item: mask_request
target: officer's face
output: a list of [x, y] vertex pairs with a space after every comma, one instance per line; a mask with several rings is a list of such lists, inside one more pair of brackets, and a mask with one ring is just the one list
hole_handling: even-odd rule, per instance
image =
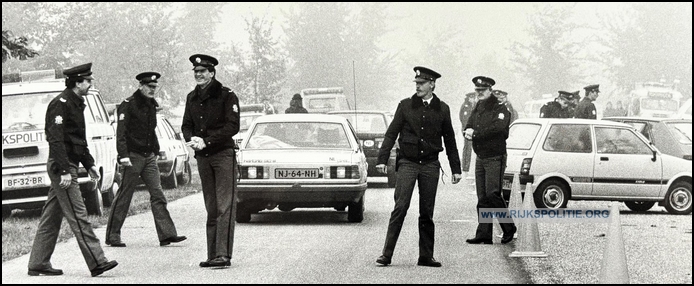
[[158, 90], [158, 85], [159, 84], [151, 82], [153, 83], [143, 84], [140, 87], [140, 89], [141, 93], [148, 98], [154, 98], [156, 93]]
[[92, 85], [92, 80], [86, 79], [85, 78], [82, 82], [78, 82], [77, 81], [76, 86], [78, 89], [78, 95], [84, 96], [88, 94], [88, 92]]
[[491, 97], [492, 92], [491, 91], [489, 88], [484, 88], [486, 89], [476, 89], [477, 95], [478, 100], [485, 100]]
[[423, 82], [416, 82], [416, 92], [418, 97], [422, 98], [432, 93], [434, 86], [434, 82], [430, 81], [425, 81]]
[[589, 94], [590, 97], [593, 101], [597, 99], [599, 95], [599, 92], [597, 91], [591, 91]]
[[194, 74], [197, 85], [204, 86], [208, 84], [211, 80], [214, 74], [214, 73], [208, 71], [208, 69], [204, 67], [200, 66], [194, 69]]
[[505, 95], [501, 95], [501, 94], [497, 96], [497, 97], [502, 104], [505, 104], [507, 101], [507, 97]]

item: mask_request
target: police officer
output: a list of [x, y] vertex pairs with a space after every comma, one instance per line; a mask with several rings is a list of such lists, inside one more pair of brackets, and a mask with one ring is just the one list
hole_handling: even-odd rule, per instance
[[418, 183], [420, 200], [419, 215], [419, 257], [417, 266], [441, 267], [441, 263], [433, 258], [434, 244], [434, 229], [433, 214], [439, 176], [440, 164], [438, 158], [439, 152], [443, 151], [442, 142], [446, 147], [446, 152], [451, 170], [453, 184], [458, 183], [462, 177], [458, 151], [448, 105], [442, 101], [434, 94], [435, 80], [442, 75], [428, 68], [417, 66], [415, 69], [416, 94], [400, 101], [379, 152], [376, 169], [383, 174], [387, 173], [386, 164], [391, 150], [397, 137], [399, 145], [396, 167], [395, 206], [390, 218], [384, 248], [381, 256], [377, 258], [376, 262], [383, 265], [390, 265], [394, 249], [410, 204], [415, 183]]
[[238, 133], [240, 125], [239, 106], [239, 101], [236, 94], [217, 80], [215, 67], [218, 63], [217, 59], [208, 55], [200, 54], [194, 54], [189, 59], [193, 65], [194, 75], [197, 85], [187, 96], [182, 126], [182, 131], [188, 146], [194, 150], [198, 165], [198, 171], [200, 175], [205, 206], [207, 213], [206, 227], [207, 233], [207, 260], [200, 263], [199, 267], [228, 267], [232, 256], [234, 235], [236, 207], [236, 162], [235, 145], [232, 137]]
[[28, 264], [28, 275], [34, 276], [43, 275], [62, 275], [63, 271], [52, 267], [50, 260], [53, 253], [60, 230], [63, 217], [66, 219], [75, 237], [92, 276], [97, 276], [117, 266], [118, 262], [107, 260], [88, 219], [86, 209], [77, 179], [78, 165], [82, 164], [95, 184], [100, 180], [100, 173], [88, 148], [85, 131], [85, 121], [84, 117], [85, 101], [82, 97], [88, 94], [93, 79], [91, 70], [92, 62], [63, 70], [66, 80], [66, 88], [50, 102], [47, 108], [45, 120], [45, 129], [46, 139], [49, 145], [49, 156], [47, 162], [47, 169], [51, 184], [37, 230]]
[[155, 72], [142, 72], [135, 77], [139, 82], [139, 89], [121, 103], [118, 109], [117, 146], [119, 161], [123, 168], [122, 188], [118, 192], [114, 199], [107, 225], [105, 243], [113, 247], [126, 247], [125, 243], [121, 241], [121, 228], [127, 215], [132, 197], [140, 176], [149, 190], [151, 207], [160, 246], [163, 246], [183, 241], [186, 237], [177, 235], [176, 228], [166, 207], [167, 201], [162, 189], [159, 169], [157, 163], [157, 158], [160, 148], [155, 129], [157, 125], [156, 110], [158, 104], [154, 97], [158, 89], [158, 80], [161, 75]]
[[508, 99], [508, 93], [504, 91], [496, 89], [497, 90], [493, 90], [493, 94], [497, 97], [502, 105], [506, 106], [509, 111], [511, 115], [510, 123], [512, 123], [516, 120], [518, 119], [518, 113], [512, 105]]
[[[470, 92], [465, 95], [466, 97], [465, 101], [461, 107], [459, 113], [459, 119], [463, 128], [466, 125], [470, 115], [474, 107], [477, 102], [477, 92]], [[462, 170], [466, 175], [470, 170], [470, 164], [472, 157], [472, 149], [471, 142], [464, 140], [463, 145], [462, 166]]]
[[573, 94], [569, 92], [563, 91], [558, 91], [559, 95], [556, 97], [554, 101], [548, 102], [541, 107], [540, 112], [540, 118], [572, 118], [572, 113], [570, 110], [570, 105], [573, 98]]
[[[476, 178], [476, 187], [478, 199], [477, 210], [484, 208], [507, 208], [506, 204], [501, 195], [501, 187], [507, 159], [506, 148], [506, 139], [508, 138], [510, 121], [510, 112], [492, 93], [492, 86], [496, 83], [493, 79], [483, 76], [476, 76], [472, 81], [478, 94], [478, 102], [464, 130], [464, 135], [467, 140], [472, 140], [474, 150], [477, 156], [475, 168]], [[479, 223], [474, 238], [465, 240], [471, 244], [492, 244], [492, 223]], [[514, 223], [499, 223], [504, 233], [501, 242], [506, 243], [511, 241], [516, 231]]]
[[576, 109], [574, 117], [577, 118], [593, 119], [597, 119], [597, 113], [595, 105], [593, 102], [596, 100], [599, 95], [599, 85], [595, 84], [584, 87], [585, 93], [585, 97], [579, 103]]
[[296, 95], [295, 93], [290, 101], [290, 107], [285, 110], [286, 115], [287, 114], [294, 113], [308, 113], [308, 112], [303, 106], [302, 102], [302, 98], [300, 94], [296, 93]]

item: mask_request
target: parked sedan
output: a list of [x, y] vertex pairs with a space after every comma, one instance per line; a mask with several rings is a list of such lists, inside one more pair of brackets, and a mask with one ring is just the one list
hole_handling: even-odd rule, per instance
[[380, 174], [376, 169], [377, 161], [379, 150], [384, 140], [385, 133], [392, 119], [389, 112], [381, 111], [369, 111], [361, 110], [359, 111], [349, 110], [343, 111], [333, 111], [327, 113], [345, 117], [352, 125], [356, 130], [359, 141], [365, 153], [368, 164], [368, 177], [381, 177], [388, 176], [388, 187], [395, 187], [396, 177], [395, 169], [396, 157], [396, 152], [397, 146], [391, 149], [390, 156], [388, 160], [388, 174]]
[[252, 122], [258, 117], [265, 115], [265, 113], [253, 112], [245, 112], [242, 110], [240, 114], [240, 128], [237, 134], [233, 136], [236, 146], [240, 146]]
[[522, 187], [529, 181], [536, 187], [533, 194], [537, 208], [564, 208], [569, 200], [589, 200], [622, 201], [633, 211], [646, 211], [656, 203], [665, 207], [672, 214], [690, 214], [692, 210], [692, 165], [690, 160], [662, 153], [655, 147], [639, 132], [631, 126], [623, 123], [603, 120], [569, 119], [526, 119], [518, 119], [511, 125], [507, 145], [508, 161], [503, 183], [504, 193], [510, 192], [514, 174], [518, 174]]
[[160, 150], [157, 162], [161, 176], [162, 187], [171, 189], [176, 187], [180, 184], [190, 184], [192, 174], [189, 150], [181, 134], [176, 132], [167, 118], [162, 115], [157, 115], [157, 123], [156, 132], [159, 140]]
[[677, 157], [683, 158], [692, 161], [692, 119], [658, 118], [628, 117], [608, 117], [602, 119], [626, 123], [631, 125], [653, 143], [661, 152]]
[[348, 210], [347, 219], [351, 222], [359, 222], [363, 221], [364, 205], [364, 194], [367, 187], [367, 165], [366, 158], [355, 133], [346, 119], [337, 115], [314, 114], [277, 114], [258, 117], [251, 125], [238, 153], [240, 178], [238, 185], [236, 216], [236, 222], [247, 222], [251, 220], [251, 215], [266, 209], [271, 210], [277, 207], [283, 211], [289, 211], [301, 207], [318, 208], [325, 207], [334, 208], [339, 211]]

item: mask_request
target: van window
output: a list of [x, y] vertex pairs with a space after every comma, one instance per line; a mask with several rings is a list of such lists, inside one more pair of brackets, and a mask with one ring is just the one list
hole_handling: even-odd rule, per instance
[[547, 151], [563, 152], [592, 153], [592, 143], [590, 130], [590, 126], [586, 125], [556, 124], [551, 126], [547, 137], [543, 145], [543, 149]]
[[529, 150], [533, 144], [534, 141], [537, 136], [541, 126], [540, 124], [521, 123], [519, 124], [513, 124], [510, 128], [509, 133], [509, 137], [507, 140], [507, 149], [516, 149]]
[[2, 98], [2, 132], [14, 132], [30, 130], [43, 130], [45, 127], [45, 118], [47, 107], [51, 100], [61, 92], [47, 92], [45, 93], [40, 93], [4, 96]]

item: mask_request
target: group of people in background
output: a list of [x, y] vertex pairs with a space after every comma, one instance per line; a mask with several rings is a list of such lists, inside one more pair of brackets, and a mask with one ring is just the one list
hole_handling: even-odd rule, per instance
[[540, 108], [540, 118], [574, 118], [597, 119], [597, 111], [594, 102], [596, 100], [600, 93], [598, 84], [595, 84], [584, 87], [585, 95], [583, 99], [580, 98], [580, 91], [570, 92], [560, 90], [555, 100], [547, 103]]
[[615, 106], [613, 108], [612, 102], [608, 101], [605, 108], [603, 112], [603, 117], [618, 116], [627, 116], [627, 111], [624, 107], [622, 103], [622, 101], [617, 101]]

